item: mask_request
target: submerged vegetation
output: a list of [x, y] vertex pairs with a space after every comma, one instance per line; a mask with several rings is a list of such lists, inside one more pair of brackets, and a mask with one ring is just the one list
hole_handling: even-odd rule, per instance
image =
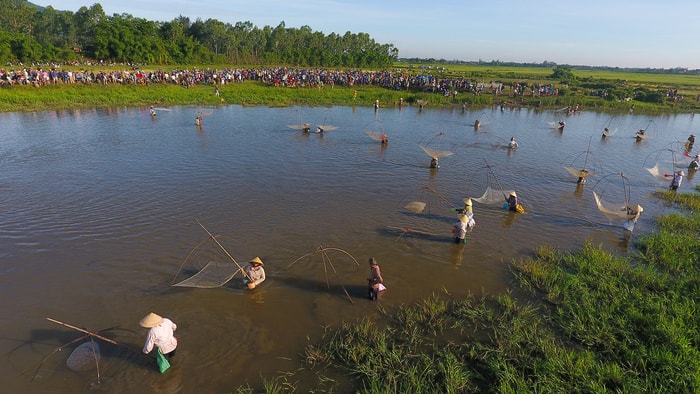
[[[371, 393], [421, 392], [467, 393], [486, 392], [510, 393], [519, 392], [700, 392], [700, 318], [697, 312], [697, 301], [700, 296], [700, 240], [697, 235], [700, 229], [700, 194], [663, 193], [659, 196], [670, 205], [685, 200], [679, 212], [658, 219], [658, 231], [639, 239], [637, 254], [626, 256], [615, 255], [590, 244], [575, 252], [562, 252], [546, 246], [538, 248], [532, 257], [512, 262], [513, 289], [507, 294], [455, 299], [446, 294], [437, 294], [416, 305], [405, 306], [393, 311], [383, 311], [382, 322], [369, 318], [335, 328], [326, 328], [320, 341], [310, 343], [299, 357], [300, 369], [263, 380], [264, 391], [272, 393], [297, 391], [307, 384], [322, 392], [362, 392]], [[255, 391], [249, 386], [237, 388], [242, 393]], [[351, 380], [342, 382], [335, 377], [347, 375]]]

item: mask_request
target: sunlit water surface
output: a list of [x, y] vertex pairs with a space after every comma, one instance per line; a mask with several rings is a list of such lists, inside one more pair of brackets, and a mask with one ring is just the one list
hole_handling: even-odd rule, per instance
[[[0, 285], [2, 300], [0, 355], [4, 392], [222, 392], [247, 383], [259, 387], [260, 377], [295, 368], [308, 338], [318, 338], [324, 326], [335, 326], [368, 315], [378, 315], [378, 304], [389, 310], [435, 293], [466, 294], [500, 294], [512, 284], [507, 262], [532, 254], [537, 245], [547, 244], [573, 251], [588, 240], [620, 255], [634, 251], [619, 222], [611, 222], [595, 208], [593, 189], [608, 200], [623, 203], [627, 189], [633, 202], [646, 208], [633, 236], [653, 231], [653, 217], [670, 211], [651, 192], [667, 187], [643, 169], [658, 163], [668, 171], [688, 164], [680, 145], [699, 125], [692, 115], [651, 117], [631, 114], [616, 117], [586, 111], [567, 117], [563, 112], [489, 109], [483, 111], [353, 108], [280, 108], [224, 106], [217, 108], [177, 107], [160, 110], [153, 120], [145, 107], [0, 114]], [[257, 255], [264, 260], [268, 281], [253, 291], [243, 291], [239, 276], [222, 288], [196, 289], [170, 286], [189, 252], [208, 237], [197, 221], [220, 238], [232, 257], [242, 264]], [[177, 322], [180, 345], [171, 370], [161, 377], [153, 360], [138, 355], [145, 333], [138, 320], [152, 310]], [[474, 205], [477, 226], [464, 247], [451, 242], [451, 225], [464, 197], [479, 197], [488, 186], [518, 190], [528, 214], [510, 214], [499, 205]], [[103, 343], [98, 384], [96, 371], [72, 372], [64, 362], [75, 344], [53, 354], [54, 349], [83, 335], [75, 330], [46, 321], [46, 316], [93, 331], [121, 326], [104, 334], [119, 341], [120, 347]], [[369, 256], [378, 258], [388, 289], [377, 304], [364, 299]], [[434, 171], [420, 145], [454, 152]], [[338, 126], [323, 134], [304, 134], [287, 126], [306, 122]], [[582, 188], [563, 166], [584, 167], [595, 173]], [[416, 215], [403, 207], [414, 200], [428, 203], [425, 212]], [[389, 144], [384, 147], [367, 136], [367, 130], [388, 134]], [[326, 263], [316, 249], [322, 246], [344, 250], [360, 263], [359, 267], [344, 253], [329, 250]], [[521, 146], [516, 152], [502, 148], [513, 135]], [[632, 136], [645, 127], [649, 138], [639, 144]], [[199, 131], [193, 122], [198, 111], [207, 114]], [[562, 134], [549, 124], [561, 120], [568, 122]], [[603, 141], [600, 134], [604, 126], [617, 132]], [[680, 191], [693, 189], [695, 180], [688, 176]], [[476, 118], [483, 122], [478, 132], [472, 127]]]

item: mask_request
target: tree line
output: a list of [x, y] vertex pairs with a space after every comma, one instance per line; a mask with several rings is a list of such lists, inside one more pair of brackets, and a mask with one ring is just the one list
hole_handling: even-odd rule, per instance
[[52, 6], [43, 8], [23, 0], [0, 0], [0, 64], [14, 63], [57, 62], [66, 63], [90, 59], [99, 61], [138, 64], [282, 64], [321, 67], [390, 67], [398, 57], [398, 49], [391, 44], [379, 44], [366, 33], [324, 34], [305, 25], [300, 28], [287, 28], [283, 20], [277, 27], [265, 26], [261, 29], [249, 21], [232, 24], [213, 19], [191, 21], [189, 17], [181, 16], [168, 22], [151, 21], [124, 13], [107, 16], [99, 3], [82, 7], [76, 12], [55, 10]]

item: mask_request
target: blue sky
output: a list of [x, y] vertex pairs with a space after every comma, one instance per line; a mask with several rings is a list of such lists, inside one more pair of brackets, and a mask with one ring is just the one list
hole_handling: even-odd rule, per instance
[[94, 1], [74, 0], [36, 0], [32, 3], [44, 6], [51, 5], [58, 10], [77, 11], [80, 7], [100, 3], [107, 15], [127, 13], [137, 17], [158, 21], [169, 21], [181, 15], [194, 19], [216, 19], [225, 23], [249, 21], [261, 28], [267, 25], [274, 27], [283, 21], [288, 29], [307, 25], [314, 31], [343, 34], [348, 31], [354, 33], [365, 32], [380, 44], [390, 43], [399, 49], [399, 56], [473, 61], [552, 62], [559, 64], [602, 66], [700, 69], [700, 46], [696, 24], [700, 13], [700, 2], [693, 0], [607, 0], [552, 1], [548, 0], [527, 1], [519, 0], [444, 0], [440, 1], [392, 0], [256, 0], [250, 1], [228, 0], [112, 0]]

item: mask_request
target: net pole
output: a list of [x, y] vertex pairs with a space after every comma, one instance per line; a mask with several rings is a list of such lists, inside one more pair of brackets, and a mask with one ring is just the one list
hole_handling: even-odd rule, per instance
[[196, 221], [204, 230], [211, 238], [234, 263], [242, 272], [245, 277], [252, 282], [252, 280], [248, 274], [246, 272], [229, 253], [217, 239], [196, 219], [195, 218]]
[[504, 199], [508, 200], [507, 199], [507, 197], [503, 191], [504, 190], [494, 173], [491, 167], [488, 162], [484, 159], [485, 162], [488, 170], [491, 174], [496, 182], [499, 188], [502, 192]]

